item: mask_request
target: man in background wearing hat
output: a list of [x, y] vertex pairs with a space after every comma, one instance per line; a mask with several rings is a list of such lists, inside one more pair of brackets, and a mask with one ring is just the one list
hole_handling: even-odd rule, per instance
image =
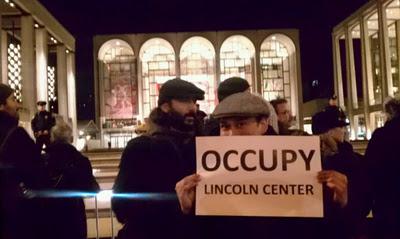
[[[191, 83], [180, 79], [174, 79], [163, 83], [159, 93], [158, 106], [150, 112], [149, 122], [150, 126], [148, 134], [132, 139], [126, 147], [122, 155], [119, 172], [114, 185], [114, 193], [128, 194], [133, 193], [161, 193], [161, 197], [131, 199], [114, 197], [112, 201], [112, 206], [117, 218], [124, 226], [118, 234], [118, 238], [187, 238], [182, 231], [182, 215], [174, 191], [175, 183], [185, 175], [195, 172], [195, 148], [194, 141], [195, 135], [199, 133], [197, 128], [198, 124], [196, 117], [196, 101], [204, 99], [204, 92]], [[162, 197], [173, 197], [168, 199]]]
[[[312, 221], [298, 219], [278, 218], [236, 217], [209, 217], [208, 220], [213, 220], [214, 224], [219, 220], [217, 232], [213, 232], [212, 238], [234, 237], [235, 238], [260, 238], [265, 233], [266, 238], [322, 238], [321, 235], [329, 234], [320, 229], [325, 228], [326, 221], [320, 223]], [[248, 92], [244, 92], [231, 95], [218, 105], [212, 115], [220, 121], [220, 136], [226, 136], [251, 135], [267, 135], [269, 111], [266, 101], [259, 96], [254, 95]], [[325, 169], [316, 175], [320, 183], [326, 184], [325, 190], [324, 207], [324, 211], [327, 218], [331, 219], [331, 211], [339, 214], [342, 208], [347, 206], [347, 191], [346, 176], [329, 168]], [[182, 213], [189, 214], [194, 211], [195, 197], [195, 187], [201, 179], [198, 174], [193, 174], [184, 178], [177, 183], [176, 188], [177, 195], [180, 202]], [[335, 231], [340, 231], [341, 229], [329, 224], [329, 229]], [[337, 238], [333, 237], [324, 237], [327, 238]], [[209, 234], [206, 238], [210, 238]]]
[[[325, 215], [333, 218], [332, 222], [337, 225], [336, 229], [332, 228], [328, 229], [329, 234], [338, 238], [346, 238], [350, 235], [356, 238], [366, 235], [366, 217], [369, 211], [368, 201], [366, 199], [367, 188], [363, 179], [361, 161], [359, 156], [355, 154], [351, 144], [345, 141], [346, 127], [348, 124], [343, 117], [343, 112], [339, 107], [329, 106], [322, 111], [315, 114], [312, 118], [312, 130], [314, 135], [320, 135], [321, 149], [322, 167], [327, 170], [325, 176], [331, 176], [344, 179], [349, 190], [346, 198], [343, 199], [347, 201], [347, 206], [342, 210], [325, 210]], [[329, 187], [331, 181], [325, 180], [327, 186]], [[338, 197], [334, 193], [333, 197]]]
[[37, 107], [38, 111], [35, 115], [31, 122], [31, 127], [34, 134], [36, 140], [36, 144], [38, 145], [40, 149], [42, 149], [44, 144], [47, 148], [50, 143], [50, 132], [51, 128], [55, 125], [55, 120], [51, 113], [46, 110], [46, 104], [48, 104], [44, 101], [38, 101], [37, 103]]
[[387, 116], [387, 120], [384, 126], [375, 130], [368, 144], [365, 154], [365, 159], [367, 163], [367, 171], [368, 181], [371, 188], [370, 197], [373, 215], [374, 239], [389, 239], [400, 238], [400, 174], [400, 156], [399, 152], [400, 148], [400, 98], [398, 95], [397, 98], [389, 98], [384, 104], [384, 109]]
[[37, 230], [43, 229], [35, 223], [40, 221], [40, 214], [35, 203], [31, 200], [25, 197], [24, 193], [25, 189], [36, 189], [41, 185], [40, 162], [40, 152], [34, 142], [23, 128], [18, 126], [20, 104], [15, 98], [13, 89], [6, 85], [0, 83], [0, 183], [0, 238], [39, 238]]
[[[247, 80], [239, 77], [230, 77], [219, 84], [217, 91], [217, 96], [220, 104], [227, 97], [236, 93], [245, 92], [250, 92], [250, 86]], [[219, 122], [213, 116], [209, 116], [211, 117], [205, 122], [205, 129], [204, 134], [208, 136], [216, 136], [220, 135]], [[276, 115], [273, 111], [272, 106], [267, 102], [267, 106], [270, 110], [270, 125], [274, 126], [268, 128], [268, 133], [275, 136], [278, 129]], [[271, 121], [273, 118], [274, 122]]]

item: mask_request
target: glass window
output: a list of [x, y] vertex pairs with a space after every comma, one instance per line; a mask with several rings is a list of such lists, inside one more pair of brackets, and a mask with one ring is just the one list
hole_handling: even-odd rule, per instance
[[192, 37], [184, 42], [180, 51], [181, 78], [185, 80], [189, 81], [193, 83], [200, 88], [205, 91], [205, 100], [198, 102], [201, 110], [205, 111], [208, 114], [212, 112], [217, 102], [216, 101], [215, 93], [216, 89], [215, 72], [215, 51], [211, 43], [206, 39], [202, 37]]
[[[118, 119], [132, 119], [134, 115], [138, 114], [138, 106], [137, 83], [134, 54], [132, 48], [125, 42], [120, 40], [114, 39], [103, 44], [99, 51], [99, 58], [101, 66], [100, 69], [100, 78], [103, 82], [104, 96], [104, 108], [105, 110], [104, 115], [106, 120], [111, 119], [117, 120]], [[118, 127], [126, 125], [119, 124]]]
[[399, 89], [400, 85], [399, 68], [400, 63], [398, 55], [397, 36], [398, 38], [396, 28], [400, 27], [397, 22], [400, 18], [400, 1], [396, 0], [387, 5], [386, 13], [388, 29], [389, 43], [390, 57], [391, 67], [392, 83], [392, 87], [389, 86], [389, 95], [393, 94], [394, 95], [400, 95]]
[[363, 140], [366, 139], [366, 130], [365, 119], [364, 115], [361, 114], [359, 115], [354, 116], [355, 121], [355, 139], [359, 140]]
[[159, 90], [163, 83], [175, 77], [175, 54], [173, 48], [170, 43], [163, 39], [159, 38], [153, 38], [144, 43], [141, 49], [140, 54], [141, 69], [142, 69], [141, 75], [143, 84], [142, 95], [143, 93], [143, 116], [146, 117], [149, 115], [151, 110], [157, 106], [157, 102], [158, 98]]
[[273, 100], [277, 98], [283, 98], [287, 99], [290, 105], [291, 99], [291, 93], [290, 82], [291, 84], [290, 74], [289, 53], [287, 48], [282, 42], [278, 40], [276, 36], [273, 36], [268, 38], [262, 43], [261, 48], [260, 57], [262, 76], [262, 93], [264, 98], [269, 101]]
[[8, 83], [10, 86], [14, 91], [14, 95], [19, 102], [22, 102], [22, 90], [21, 61], [21, 46], [19, 41], [10, 35], [8, 38], [9, 39], [8, 43], [7, 56], [7, 69]]
[[254, 58], [255, 50], [254, 46], [251, 41], [247, 38], [243, 36], [239, 35], [234, 35], [225, 40], [221, 47], [220, 55], [221, 81], [233, 76], [244, 78], [252, 85], [253, 79], [253, 75], [255, 64]]
[[351, 33], [353, 49], [354, 68], [355, 78], [355, 91], [352, 91], [357, 94], [357, 104], [354, 104], [355, 108], [360, 107], [362, 107], [363, 97], [363, 93], [362, 72], [362, 60], [361, 55], [362, 57], [361, 48], [360, 28], [360, 24], [358, 24], [352, 28], [351, 29]]
[[381, 65], [380, 62], [379, 30], [378, 15], [376, 12], [370, 16], [367, 21], [368, 31], [368, 36], [370, 48], [372, 72], [372, 79], [369, 79], [368, 86], [371, 93], [370, 98], [370, 105], [382, 104], [382, 86], [381, 84], [382, 80], [382, 76], [380, 68]]
[[371, 125], [371, 132], [373, 132], [376, 128], [383, 127], [383, 126], [385, 122], [385, 116], [383, 112], [381, 111], [377, 111], [379, 112], [374, 112], [370, 113]]

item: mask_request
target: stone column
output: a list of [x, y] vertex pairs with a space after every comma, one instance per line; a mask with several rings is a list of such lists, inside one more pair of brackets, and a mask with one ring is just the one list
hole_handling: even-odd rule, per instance
[[0, 31], [0, 42], [1, 40], [0, 49], [0, 56], [1, 62], [0, 60], [1, 66], [0, 65], [1, 77], [1, 82], [6, 84], [8, 83], [8, 79], [7, 72], [8, 74], [7, 67], [7, 48], [8, 50], [7, 41], [7, 35], [5, 31], [1, 30]]
[[370, 108], [371, 100], [373, 100], [373, 96], [372, 79], [372, 72], [370, 48], [369, 42], [368, 29], [367, 22], [361, 16], [360, 21], [360, 33], [361, 43], [362, 63], [362, 67], [363, 99], [364, 113], [367, 139], [371, 138], [372, 131], [372, 127], [370, 113]]
[[40, 101], [48, 101], [48, 93], [47, 72], [47, 68], [48, 62], [47, 58], [48, 54], [47, 41], [47, 32], [45, 28], [37, 28], [39, 29], [35, 29], [36, 41], [36, 80], [37, 100]]
[[67, 69], [67, 78], [68, 100], [68, 117], [72, 119], [72, 125], [74, 136], [74, 142], [76, 142], [77, 136], [77, 122], [76, 101], [76, 94], [75, 73], [75, 54], [71, 52], [69, 52], [66, 57], [67, 57], [66, 67]]
[[180, 62], [180, 53], [179, 51], [175, 53], [175, 76], [180, 78], [181, 77]]
[[68, 122], [68, 109], [67, 80], [66, 51], [66, 47], [63, 45], [58, 45], [57, 48], [57, 80], [58, 102], [58, 110], [59, 114], [63, 117], [66, 122]]
[[355, 80], [354, 61], [352, 61], [353, 53], [353, 48], [350, 30], [349, 31], [349, 27], [345, 27], [345, 32], [346, 66], [346, 71], [347, 89], [345, 89], [347, 92], [347, 108], [348, 118], [350, 122], [350, 127], [351, 131], [350, 138], [352, 140], [356, 139], [356, 135], [357, 129], [355, 122], [354, 114], [354, 110], [357, 106], [357, 101], [356, 96], [352, 95], [357, 92], [355, 90], [355, 92], [351, 89], [356, 89], [354, 85], [355, 84]]
[[359, 108], [358, 101], [357, 88], [357, 84], [355, 68], [354, 51], [353, 43], [352, 32], [350, 28], [346, 28], [346, 34], [345, 32], [346, 37], [347, 57], [347, 63], [349, 64], [346, 64], [348, 75], [348, 81], [350, 84], [350, 89], [352, 105], [353, 109], [355, 109]]
[[21, 16], [21, 59], [22, 67], [21, 65], [22, 87], [22, 93], [23, 111], [21, 117], [21, 121], [30, 121], [33, 117], [36, 111], [36, 100], [37, 102], [36, 93], [35, 67], [34, 50], [34, 24], [32, 16], [28, 15], [29, 16]]
[[380, 1], [378, 4], [378, 13], [379, 27], [380, 49], [380, 54], [381, 60], [380, 58], [381, 67], [380, 67], [382, 79], [381, 83], [382, 89], [382, 101], [388, 96], [393, 96], [393, 83], [391, 71], [391, 64], [389, 44], [388, 28], [387, 21], [386, 12], [386, 8]]
[[254, 92], [258, 93], [261, 95], [263, 95], [263, 81], [261, 65], [260, 56], [261, 48], [259, 44], [258, 43], [255, 47], [255, 58], [254, 63], [255, 61], [255, 67], [253, 68], [255, 72], [253, 74], [254, 79], [253, 82], [253, 88]]

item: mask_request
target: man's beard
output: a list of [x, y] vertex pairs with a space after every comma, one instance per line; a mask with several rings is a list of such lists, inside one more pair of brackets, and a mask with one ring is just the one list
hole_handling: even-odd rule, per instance
[[196, 112], [190, 112], [184, 115], [183, 116], [176, 111], [172, 109], [171, 110], [171, 111], [167, 113], [169, 117], [169, 122], [172, 127], [178, 130], [186, 132], [196, 132], [199, 125], [199, 122], [196, 116]]

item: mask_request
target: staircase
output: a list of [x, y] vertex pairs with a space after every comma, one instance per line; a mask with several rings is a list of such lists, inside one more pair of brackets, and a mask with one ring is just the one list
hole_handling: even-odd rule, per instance
[[[115, 237], [122, 226], [117, 221], [111, 210], [111, 207], [109, 191], [103, 191], [106, 190], [112, 190], [114, 182], [119, 170], [119, 164], [122, 152], [121, 148], [116, 150], [99, 150], [86, 152], [82, 153], [89, 158], [93, 169], [93, 173], [103, 192], [97, 197], [97, 203], [95, 198], [85, 198], [85, 202], [88, 228], [88, 238], [110, 238]], [[97, 205], [97, 210], [98, 220], [96, 220], [96, 203]], [[98, 228], [98, 234], [96, 233]]]

